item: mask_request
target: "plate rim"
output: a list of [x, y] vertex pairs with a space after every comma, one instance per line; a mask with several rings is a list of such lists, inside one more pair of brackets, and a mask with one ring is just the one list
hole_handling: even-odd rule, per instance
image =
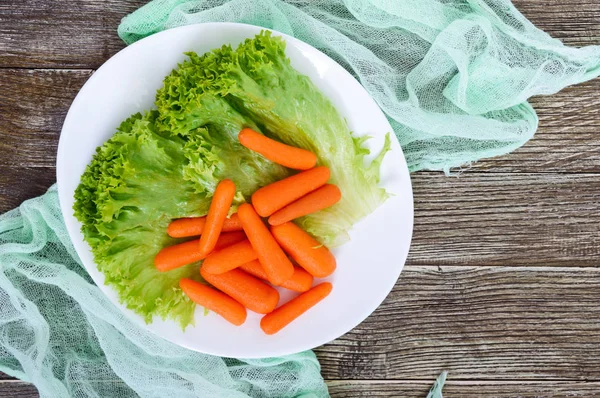
[[[139, 46], [146, 45], [153, 40], [159, 40], [162, 36], [175, 35], [179, 32], [196, 29], [200, 26], [229, 26], [256, 29], [257, 34], [261, 29], [271, 31], [274, 35], [283, 37], [286, 42], [291, 41], [297, 46], [308, 46], [310, 50], [316, 52], [325, 57], [341, 69], [344, 73], [358, 84], [387, 120], [386, 115], [380, 107], [358, 80], [342, 66], [326, 54], [301, 40], [273, 29], [250, 24], [230, 22], [209, 22], [181, 26], [168, 29], [153, 34], [137, 41], [119, 51], [97, 68], [80, 89], [71, 104], [63, 122], [57, 150], [56, 173], [59, 202], [61, 213], [67, 227], [67, 232], [79, 257], [79, 250], [74, 241], [68, 218], [72, 218], [76, 221], [77, 227], [81, 229], [81, 222], [74, 217], [72, 209], [67, 207], [65, 194], [73, 196], [74, 192], [67, 193], [61, 190], [60, 177], [65, 157], [65, 136], [64, 131], [68, 129], [75, 105], [82, 100], [81, 94], [99, 78], [99, 71], [131, 52], [134, 53]], [[402, 149], [388, 120], [387, 122], [392, 140], [395, 140], [402, 156], [401, 163], [406, 172], [407, 180], [405, 193], [410, 204], [409, 219], [403, 220], [408, 227], [407, 250], [398, 257], [398, 276], [384, 289], [379, 290], [380, 294], [370, 301], [378, 304], [365, 316], [356, 317], [357, 322], [351, 322], [352, 326], [342, 333], [323, 333], [320, 339], [314, 339], [315, 343], [301, 349], [281, 350], [263, 355], [244, 355], [244, 358], [253, 359], [289, 355], [320, 346], [344, 335], [352, 330], [378, 309], [395, 285], [403, 270], [411, 247], [414, 230], [414, 200], [410, 172]], [[83, 266], [99, 289], [119, 310], [127, 319], [147, 331], [169, 342], [194, 351], [212, 355], [234, 357], [239, 355], [202, 349], [167, 337], [150, 327], [153, 323], [147, 324], [141, 321], [141, 316], [119, 301], [117, 296], [109, 294], [108, 290], [116, 294], [112, 286], [105, 284], [105, 275], [99, 271], [94, 260], [90, 267], [81, 259]], [[152, 322], [158, 322], [161, 318], [155, 315]], [[87, 250], [92, 251], [88, 243], [84, 240]], [[172, 319], [166, 322], [177, 322]]]

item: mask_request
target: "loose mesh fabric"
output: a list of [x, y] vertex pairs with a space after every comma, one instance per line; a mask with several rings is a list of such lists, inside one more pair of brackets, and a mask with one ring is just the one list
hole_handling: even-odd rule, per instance
[[[316, 46], [349, 70], [365, 87], [387, 115], [404, 150], [410, 169], [448, 169], [485, 157], [503, 154], [517, 148], [534, 135], [538, 117], [526, 100], [535, 94], [550, 94], [600, 74], [600, 47], [568, 48], [534, 27], [507, 0], [345, 0], [315, 0], [282, 2], [278, 0], [155, 0], [123, 20], [118, 32], [127, 44], [162, 30], [191, 23], [225, 21], [249, 23], [281, 31]], [[327, 396], [327, 390], [319, 373], [320, 367], [313, 353], [307, 352], [283, 358], [252, 360], [218, 358], [183, 349], [153, 335], [130, 322], [108, 300], [88, 277], [69, 239], [59, 208], [55, 186], [43, 196], [26, 202], [19, 208], [0, 216], [0, 370], [35, 384], [43, 397], [246, 397]]]
[[59, 207], [56, 185], [44, 195], [25, 202], [20, 207], [0, 216], [0, 371], [36, 384], [41, 396], [50, 398], [81, 397], [119, 398], [124, 397], [286, 397], [324, 397], [328, 395], [316, 356], [310, 351], [285, 357], [257, 360], [229, 359], [202, 354], [177, 346], [141, 328], [125, 317], [94, 284], [82, 265], [69, 238]]
[[538, 121], [535, 111], [526, 101], [533, 95], [554, 93], [565, 87], [600, 75], [600, 45], [579, 49], [568, 47], [536, 28], [507, 0], [294, 0], [285, 2], [278, 0], [156, 0], [123, 19], [118, 33], [125, 42], [130, 43], [159, 31], [183, 25], [206, 22], [241, 22], [278, 30], [308, 43], [326, 53], [353, 74], [368, 91], [388, 117], [403, 149], [411, 171], [427, 169], [448, 171], [452, 167], [464, 165], [481, 158], [505, 154], [522, 145], [534, 135]]

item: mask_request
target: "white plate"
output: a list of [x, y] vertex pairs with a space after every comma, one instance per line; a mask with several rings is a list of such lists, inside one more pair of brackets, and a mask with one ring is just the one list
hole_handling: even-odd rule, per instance
[[[188, 327], [184, 332], [175, 322], [156, 319], [147, 326], [140, 316], [120, 304], [115, 291], [104, 283], [104, 276], [97, 269], [89, 247], [80, 231], [81, 225], [73, 215], [74, 192], [86, 167], [98, 147], [113, 135], [121, 121], [134, 113], [152, 108], [156, 90], [162, 86], [163, 78], [185, 58], [184, 52], [193, 51], [201, 54], [226, 44], [236, 45], [260, 32], [262, 27], [231, 23], [209, 23], [182, 27], [158, 33], [129, 46], [107, 61], [85, 84], [75, 99], [64, 122], [58, 149], [57, 172], [59, 199], [69, 234], [83, 263], [95, 282], [123, 313], [151, 331], [174, 343], [200, 352], [227, 357], [256, 358], [284, 355], [310, 349], [328, 342], [350, 331], [374, 311], [389, 293], [400, 274], [408, 253], [413, 228], [413, 200], [409, 174], [402, 150], [394, 138], [391, 152], [386, 156], [382, 166], [382, 185], [393, 195], [377, 210], [352, 228], [350, 242], [334, 251], [338, 264], [337, 270], [329, 279], [335, 287], [329, 297], [273, 337], [265, 335], [259, 327], [260, 315], [249, 312], [247, 322], [241, 327], [232, 326], [214, 313], [204, 316], [202, 308], [196, 310], [195, 327]], [[382, 147], [385, 133], [393, 131], [387, 119], [366, 91], [349, 73], [327, 56], [303, 42], [277, 32], [273, 33], [284, 37], [287, 43], [287, 53], [296, 69], [309, 77], [331, 100], [348, 122], [350, 129], [358, 135], [371, 135], [368, 145], [375, 154]]]

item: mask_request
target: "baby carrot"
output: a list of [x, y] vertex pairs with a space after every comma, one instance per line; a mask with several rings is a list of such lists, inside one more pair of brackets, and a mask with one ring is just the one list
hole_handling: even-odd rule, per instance
[[294, 272], [294, 268], [291, 262], [277, 243], [252, 206], [248, 204], [243, 204], [238, 209], [240, 220], [248, 238], [268, 276], [269, 281], [275, 285], [280, 285], [287, 280], [291, 278]]
[[332, 287], [331, 283], [324, 282], [301, 294], [272, 312], [264, 316], [261, 320], [260, 325], [263, 331], [269, 335], [275, 334], [301, 315], [314, 306], [330, 294]]
[[278, 291], [269, 285], [238, 269], [234, 269], [218, 275], [212, 274], [204, 271], [202, 266], [200, 272], [203, 278], [212, 285], [221, 291], [225, 293], [240, 303], [249, 310], [262, 314], [266, 314], [274, 310], [279, 301], [279, 295]]
[[195, 281], [184, 278], [180, 280], [180, 287], [189, 298], [196, 303], [220, 315], [228, 321], [237, 326], [241, 325], [245, 322], [247, 315], [247, 311], [241, 304], [225, 294]]
[[[197, 217], [183, 218], [172, 221], [169, 225], [167, 231], [168, 235], [174, 238], [197, 236], [201, 235], [204, 229], [206, 222], [206, 216], [201, 217]], [[241, 224], [236, 213], [225, 219], [222, 228], [222, 232], [229, 232], [242, 230]]]
[[[293, 291], [304, 292], [311, 288], [313, 281], [313, 277], [306, 271], [300, 267], [294, 266], [294, 272], [291, 278], [280, 285], [282, 287]], [[254, 260], [242, 265], [239, 268], [251, 275], [264, 280], [268, 280], [268, 277], [262, 266], [258, 260]]]
[[257, 254], [248, 240], [244, 240], [240, 242], [211, 253], [203, 263], [202, 267], [204, 271], [214, 274], [220, 274], [228, 271], [257, 258]]
[[226, 179], [219, 182], [216, 188], [207, 214], [205, 227], [199, 243], [200, 252], [206, 255], [213, 251], [232, 203], [236, 189], [235, 185], [230, 179]]
[[219, 237], [215, 246], [213, 252], [219, 250], [223, 249], [234, 244], [241, 242], [247, 239], [246, 234], [242, 231], [233, 231], [235, 232], [222, 233]]
[[302, 267], [312, 275], [318, 278], [323, 278], [333, 273], [336, 268], [336, 261], [334, 256], [329, 250], [292, 222], [288, 222], [281, 225], [271, 226], [271, 231], [274, 237], [284, 250], [287, 253]]
[[317, 162], [317, 156], [313, 153], [307, 150], [290, 146], [271, 139], [249, 128], [244, 128], [238, 135], [239, 140], [242, 145], [251, 150], [259, 153], [269, 160], [289, 168], [301, 170], [306, 170], [315, 166]]
[[[159, 271], [164, 272], [201, 260], [204, 258], [198, 247], [199, 243], [199, 239], [195, 239], [187, 242], [170, 246], [162, 249], [155, 258], [155, 266]], [[215, 249], [220, 249], [241, 241], [246, 239], [245, 235], [243, 231], [236, 231], [230, 233], [222, 234], [217, 241]]]
[[297, 174], [266, 186], [256, 191], [252, 196], [252, 203], [259, 215], [263, 217], [267, 217], [296, 200], [324, 185], [330, 177], [330, 172], [327, 167], [321, 166]]
[[297, 218], [313, 213], [331, 206], [338, 202], [341, 198], [341, 192], [338, 187], [332, 184], [327, 184], [293, 202], [271, 215], [268, 221], [272, 225], [279, 225]]

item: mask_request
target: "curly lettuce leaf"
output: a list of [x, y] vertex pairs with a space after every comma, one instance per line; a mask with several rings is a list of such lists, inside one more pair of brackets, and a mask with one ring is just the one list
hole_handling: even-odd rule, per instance
[[316, 152], [320, 164], [331, 168], [331, 181], [340, 187], [344, 198], [334, 206], [296, 221], [327, 246], [339, 245], [348, 239], [347, 232], [356, 221], [370, 213], [387, 198], [387, 192], [378, 186], [380, 164], [391, 143], [388, 136], [383, 150], [369, 165], [364, 162], [369, 152], [364, 146], [365, 137], [353, 137], [345, 121], [326, 97], [308, 79], [292, 68], [285, 54], [285, 42], [266, 31], [252, 39], [248, 39], [236, 49], [226, 46], [200, 56], [194, 53], [167, 77], [156, 96], [156, 110], [134, 115], [122, 123], [113, 137], [100, 147], [84, 174], [75, 194], [75, 215], [82, 223], [82, 231], [93, 252], [98, 268], [106, 277], [106, 283], [115, 288], [122, 302], [150, 322], [155, 315], [176, 320], [184, 327], [192, 322], [195, 305], [181, 292], [177, 284], [182, 277], [200, 280], [197, 263], [164, 273], [157, 272], [153, 263], [154, 256], [164, 247], [182, 241], [167, 237], [166, 228], [171, 219], [206, 215], [216, 184], [224, 178], [232, 178], [238, 189], [234, 205], [250, 200], [251, 194], [259, 188], [293, 173], [240, 145], [236, 136], [243, 127], [250, 127], [280, 141]]
[[114, 136], [98, 149], [92, 161], [88, 166], [75, 193], [75, 215], [83, 224], [82, 229], [85, 239], [90, 245], [98, 268], [105, 276], [105, 283], [114, 287], [123, 303], [150, 322], [154, 315], [177, 320], [184, 327], [192, 322], [195, 305], [179, 289], [179, 280], [184, 277], [201, 281], [198, 262], [164, 273], [158, 272], [154, 266], [154, 257], [164, 247], [184, 241], [170, 238], [165, 232], [171, 219], [206, 215], [216, 184], [225, 177], [233, 179], [239, 189], [234, 204], [243, 203], [258, 187], [288, 176], [288, 171], [250, 151], [240, 156], [237, 142], [232, 138], [246, 123], [238, 115], [238, 124], [228, 129], [210, 124], [195, 128], [184, 137], [160, 132], [156, 124], [157, 111], [152, 111], [143, 116], [138, 114], [123, 122]]
[[388, 198], [387, 192], [378, 186], [380, 165], [384, 155], [390, 150], [391, 141], [388, 134], [382, 152], [369, 164], [365, 165], [365, 158], [370, 151], [363, 146], [367, 136], [357, 138], [352, 136], [345, 121], [332, 104], [307, 77], [298, 73], [291, 65], [285, 54], [285, 43], [280, 37], [272, 37], [270, 32], [264, 32], [252, 39], [248, 39], [233, 51], [230, 45], [202, 56], [189, 52], [189, 60], [180, 65], [178, 69], [165, 79], [165, 89], [158, 91], [156, 103], [161, 115], [160, 120], [170, 129], [190, 129], [198, 119], [202, 119], [202, 107], [198, 107], [198, 97], [209, 93], [223, 98], [239, 112], [253, 122], [252, 127], [270, 137], [290, 145], [310, 150], [317, 154], [320, 164], [329, 167], [331, 171], [331, 183], [338, 185], [343, 194], [341, 201], [333, 207], [305, 217], [296, 222], [330, 248], [348, 241], [347, 233], [355, 222], [369, 214]]

